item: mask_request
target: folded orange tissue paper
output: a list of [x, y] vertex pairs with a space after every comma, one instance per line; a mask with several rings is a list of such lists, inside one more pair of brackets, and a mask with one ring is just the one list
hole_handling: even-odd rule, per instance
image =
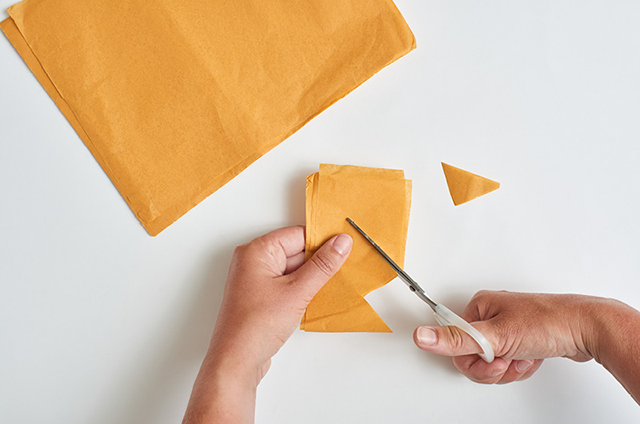
[[411, 200], [411, 180], [405, 180], [403, 170], [395, 170], [349, 166], [327, 165], [322, 164], [318, 172], [307, 177], [306, 198], [306, 259], [310, 258], [321, 245], [335, 235], [341, 233], [349, 234], [354, 242], [349, 258], [335, 276], [318, 292], [309, 305], [301, 323], [301, 329], [308, 331], [325, 332], [391, 332], [389, 328], [363, 297], [367, 294], [381, 287], [396, 277], [396, 273], [365, 239], [345, 219], [350, 217], [402, 267], [404, 260], [405, 247]]
[[10, 16], [0, 27], [92, 153], [150, 235], [157, 234], [329, 106], [361, 84], [378, 71], [415, 48], [415, 39], [392, 0], [110, 0], [24, 0], [8, 9]]

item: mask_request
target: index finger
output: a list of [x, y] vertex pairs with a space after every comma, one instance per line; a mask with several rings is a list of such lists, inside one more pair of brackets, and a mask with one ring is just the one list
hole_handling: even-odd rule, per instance
[[[304, 251], [305, 245], [305, 226], [292, 226], [274, 230], [258, 238], [270, 248], [274, 247], [281, 250], [287, 258], [294, 256]], [[273, 254], [274, 252], [269, 252]]]
[[456, 369], [472, 381], [480, 383], [489, 384], [497, 383], [503, 376], [509, 367], [511, 361], [507, 361], [502, 358], [497, 358], [491, 363], [487, 363], [475, 355], [467, 355], [463, 356], [458, 356], [453, 358], [453, 362]]
[[500, 293], [500, 292], [485, 290], [480, 290], [473, 296], [465, 308], [461, 316], [468, 322], [487, 321], [495, 316], [495, 311], [492, 311], [491, 304]]

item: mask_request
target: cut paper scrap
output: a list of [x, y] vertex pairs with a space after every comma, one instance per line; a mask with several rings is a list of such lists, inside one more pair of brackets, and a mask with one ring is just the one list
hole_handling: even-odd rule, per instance
[[443, 169], [451, 196], [455, 206], [462, 204], [498, 189], [500, 187], [500, 183], [491, 180], [450, 165], [442, 163]]
[[362, 236], [346, 221], [347, 216], [357, 222], [398, 264], [403, 265], [411, 199], [411, 181], [404, 178], [404, 171], [398, 170], [321, 164], [319, 172], [307, 177], [306, 194], [306, 239], [305, 256], [308, 260], [319, 247], [336, 234], [345, 233], [350, 235], [354, 242], [349, 258], [338, 272], [317, 294], [310, 303], [301, 322], [301, 329], [308, 331], [325, 332], [391, 332], [389, 328], [363, 297], [370, 292], [381, 287], [396, 277], [396, 273]]
[[0, 27], [96, 159], [147, 231], [154, 236], [304, 125], [308, 121], [383, 68], [415, 48], [415, 38], [392, 0], [238, 0], [230, 1], [122, 0], [106, 1], [49, 0], [25, 0], [9, 8], [9, 18], [0, 23]]

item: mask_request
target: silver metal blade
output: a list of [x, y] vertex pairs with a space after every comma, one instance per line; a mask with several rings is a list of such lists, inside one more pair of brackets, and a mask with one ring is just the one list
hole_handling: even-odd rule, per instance
[[438, 304], [428, 297], [418, 283], [414, 280], [398, 265], [388, 256], [384, 250], [367, 235], [354, 221], [349, 218], [345, 219], [369, 242], [394, 270], [400, 278], [417, 296], [428, 304], [433, 310]]

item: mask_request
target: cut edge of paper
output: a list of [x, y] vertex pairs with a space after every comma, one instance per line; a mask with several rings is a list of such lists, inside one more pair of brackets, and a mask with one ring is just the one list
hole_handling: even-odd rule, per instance
[[[391, 329], [363, 297], [357, 296], [357, 304], [352, 308], [348, 310], [338, 312], [334, 312], [330, 315], [317, 317], [305, 320], [303, 325], [301, 325], [301, 329], [308, 332], [331, 332], [335, 333], [342, 332], [373, 332], [378, 333], [382, 332], [391, 333]], [[338, 321], [338, 324], [332, 323], [332, 319]], [[352, 315], [354, 318], [347, 318]], [[366, 321], [366, 325], [362, 324]]]
[[442, 166], [443, 170], [451, 197], [455, 206], [465, 203], [496, 190], [500, 187], [500, 183], [442, 162]]
[[[334, 310], [329, 314], [310, 317], [307, 308], [302, 318], [299, 329], [310, 332], [392, 332], [392, 330], [369, 304], [364, 297], [370, 292], [380, 288], [394, 279], [395, 275], [390, 277], [379, 285], [370, 288], [364, 292], [352, 292], [351, 287], [341, 289], [345, 290], [343, 299], [351, 306]], [[412, 181], [405, 178], [404, 171], [400, 170], [349, 165], [342, 165], [320, 164], [320, 171], [308, 176], [306, 180], [306, 208], [307, 236], [305, 242], [305, 260], [309, 259], [319, 247], [323, 240], [314, 239], [316, 235], [315, 226], [317, 221], [319, 190], [323, 172], [328, 172], [328, 174], [357, 172], [363, 170], [374, 171], [374, 178], [380, 178], [392, 180], [401, 180], [404, 194], [404, 213], [403, 228], [399, 231], [405, 235], [404, 244], [406, 244], [406, 237], [408, 230], [411, 203]], [[400, 264], [404, 263], [405, 248], [402, 248], [402, 254], [394, 259]], [[343, 232], [349, 233], [353, 232], [352, 237], [359, 236], [352, 227], [348, 226]]]

